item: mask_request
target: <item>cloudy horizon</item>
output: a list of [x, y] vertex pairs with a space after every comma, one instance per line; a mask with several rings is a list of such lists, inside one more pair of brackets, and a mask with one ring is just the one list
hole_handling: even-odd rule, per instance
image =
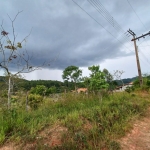
[[[94, 65], [100, 65], [101, 69], [107, 68], [112, 73], [116, 70], [124, 70], [123, 78], [127, 78], [137, 76], [138, 74], [134, 49], [134, 44], [131, 40], [133, 37], [126, 32], [129, 28], [135, 32], [138, 37], [150, 31], [150, 21], [149, 17], [150, 11], [149, 7], [150, 5], [150, 1], [147, 0], [144, 2], [137, 0], [135, 4], [134, 0], [125, 0], [121, 1], [117, 0], [112, 1], [106, 0], [82, 0], [84, 1], [76, 0], [54, 0], [56, 1], [48, 0], [38, 0], [40, 1], [33, 0], [31, 1], [27, 0], [25, 1], [13, 0], [1, 1], [0, 19], [3, 20], [3, 25], [6, 31], [11, 35], [12, 31], [11, 24], [8, 15], [12, 18], [14, 18], [18, 11], [22, 11], [17, 17], [14, 24], [18, 42], [21, 40], [32, 31], [26, 42], [26, 48], [30, 54], [34, 53], [34, 59], [32, 60], [32, 64], [37, 65], [45, 61], [50, 61], [50, 66], [38, 71], [33, 72], [25, 75], [27, 80], [36, 80], [40, 79], [51, 80], [61, 80], [62, 72], [67, 66], [74, 65], [80, 67], [83, 71], [83, 76], [88, 76], [89, 73], [87, 67]], [[150, 63], [149, 59], [150, 53], [149, 49], [150, 43], [150, 36], [147, 36], [137, 41], [142, 73], [150, 73], [149, 67]], [[3, 75], [2, 69], [0, 70], [0, 74]]]

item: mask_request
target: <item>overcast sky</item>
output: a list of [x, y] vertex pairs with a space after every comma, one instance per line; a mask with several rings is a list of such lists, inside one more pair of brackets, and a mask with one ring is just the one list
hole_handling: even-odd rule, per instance
[[[14, 18], [18, 11], [24, 11], [20, 13], [15, 21], [15, 31], [17, 35], [17, 40], [20, 41], [33, 30], [27, 40], [26, 47], [27, 51], [33, 53], [35, 57], [32, 63], [36, 65], [45, 61], [49, 61], [51, 62], [50, 66], [38, 71], [33, 72], [29, 74], [25, 74], [25, 78], [31, 80], [43, 79], [48, 80], [61, 80], [62, 72], [67, 66], [74, 65], [80, 67], [83, 71], [83, 76], [88, 76], [88, 67], [94, 65], [100, 65], [101, 69], [107, 68], [113, 75], [114, 70], [124, 70], [123, 78], [133, 77], [138, 75], [134, 48], [134, 44], [131, 40], [133, 37], [126, 33], [129, 28], [134, 31], [137, 36], [140, 36], [150, 31], [150, 0], [140, 1], [142, 0], [112, 0], [114, 1], [106, 0], [74, 0], [74, 2], [71, 0], [1, 0], [0, 3], [1, 8], [0, 11], [0, 18], [6, 31], [11, 35], [12, 32], [11, 27], [11, 23], [8, 17]], [[150, 36], [146, 36], [145, 38], [140, 39], [137, 43], [141, 65], [142, 73], [150, 73]], [[3, 75], [2, 69], [0, 74]]]

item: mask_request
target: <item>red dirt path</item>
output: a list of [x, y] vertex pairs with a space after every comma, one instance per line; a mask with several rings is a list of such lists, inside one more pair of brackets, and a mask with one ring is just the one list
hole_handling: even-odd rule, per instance
[[147, 112], [145, 117], [141, 118], [140, 120], [136, 120], [134, 124], [133, 123], [133, 128], [130, 133], [129, 133], [124, 137], [120, 140], [120, 145], [121, 143], [122, 150], [150, 150], [150, 107]]

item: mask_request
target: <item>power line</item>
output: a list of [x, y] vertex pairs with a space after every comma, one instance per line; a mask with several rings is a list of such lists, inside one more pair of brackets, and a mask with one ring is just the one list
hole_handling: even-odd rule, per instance
[[[138, 39], [138, 40], [143, 37], [144, 37], [144, 39], [138, 46], [144, 42], [145, 38], [145, 36], [150, 35], [150, 30], [149, 32], [143, 35], [142, 33], [142, 36], [140, 36], [134, 39], [131, 39], [133, 40], [131, 41], [136, 40]], [[145, 57], [147, 60], [146, 56]], [[147, 44], [148, 44], [148, 43], [147, 42]]]
[[127, 49], [131, 51], [129, 48], [124, 45], [124, 43], [123, 43], [110, 32], [102, 25], [93, 17], [86, 11], [77, 3], [73, 0], [72, 1], [83, 11], [91, 18], [96, 22], [99, 24], [97, 25], [99, 25], [113, 37], [127, 48]]
[[150, 45], [146, 45], [144, 46], [138, 46], [141, 47], [149, 47]]
[[[145, 30], [146, 28], [146, 27], [143, 22], [142, 22], [140, 18], [133, 7], [132, 6], [130, 2], [128, 1], [130, 0], [127, 0], [128, 3], [134, 12], [137, 17], [143, 26]], [[142, 41], [139, 45], [145, 41], [145, 38], [144, 41]], [[147, 41], [146, 42], [148, 45]]]
[[139, 51], [139, 55], [140, 53], [142, 57], [143, 56], [144, 59], [143, 59], [149, 66], [150, 64], [150, 63], [144, 53], [140, 50]]
[[[112, 25], [115, 30], [116, 28], [117, 33], [118, 31], [124, 33], [119, 37], [122, 38], [126, 41], [123, 42], [129, 42], [128, 36], [129, 38], [130, 34], [129, 34], [125, 36], [125, 33], [123, 32], [125, 32], [122, 28], [117, 22], [110, 14], [101, 3], [97, 0], [98, 1], [92, 0], [88, 0], [88, 1], [98, 12], [99, 13], [105, 18], [103, 19], [105, 19]], [[131, 43], [130, 44], [131, 46]]]
[[120, 25], [116, 22], [116, 21], [105, 8], [99, 1], [92, 0], [88, 0], [89, 3], [93, 5], [93, 7], [95, 7], [100, 14], [112, 25], [116, 30], [117, 28], [117, 32], [119, 30], [120, 32], [120, 29], [123, 33], [124, 32]]
[[127, 0], [128, 3], [134, 12], [141, 23], [144, 27], [146, 30], [146, 28], [143, 22], [142, 22], [140, 18], [134, 9], [129, 1], [130, 0]]
[[143, 37], [144, 38], [146, 37], [144, 36], [150, 35], [150, 30], [149, 32], [143, 35], [143, 34], [140, 36], [132, 39], [131, 41], [137, 40], [138, 38], [138, 40]]
[[[149, 60], [141, 50], [140, 51], [140, 52], [143, 56], [145, 59], [143, 59], [149, 64], [150, 64]], [[149, 52], [148, 55], [150, 55]], [[144, 48], [146, 51], [145, 47]], [[146, 61], [146, 60], [147, 60], [148, 61]]]
[[[101, 3], [97, 0], [98, 1], [92, 0], [88, 0], [89, 3], [103, 16], [114, 28], [114, 30], [115, 28], [118, 33], [118, 31], [124, 33], [125, 32], [122, 28], [117, 22], [110, 14]], [[124, 37], [128, 39], [125, 35]], [[129, 34], [128, 36], [130, 36]]]
[[145, 37], [144, 40], [138, 44], [138, 46], [142, 44], [144, 42], [146, 42], [148, 44], [145, 40], [147, 39]]

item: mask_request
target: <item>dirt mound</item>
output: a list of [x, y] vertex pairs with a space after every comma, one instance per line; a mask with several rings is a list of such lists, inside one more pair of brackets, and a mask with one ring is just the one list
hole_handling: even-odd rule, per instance
[[40, 132], [38, 136], [37, 136], [35, 141], [32, 143], [28, 143], [21, 145], [14, 146], [13, 144], [7, 144], [4, 146], [0, 148], [0, 150], [16, 150], [20, 149], [25, 150], [34, 150], [37, 146], [40, 141], [40, 145], [42, 146], [42, 145], [47, 147], [51, 147], [60, 146], [62, 143], [62, 135], [67, 132], [67, 128], [63, 127], [59, 125], [56, 125], [52, 127], [49, 127]]
[[50, 147], [59, 146], [62, 144], [61, 137], [62, 139], [62, 134], [66, 133], [67, 132], [67, 128], [63, 127], [59, 125], [54, 126], [53, 128], [49, 129], [47, 129], [43, 131], [39, 134], [40, 135], [38, 136], [43, 138], [44, 145], [46, 145]]

